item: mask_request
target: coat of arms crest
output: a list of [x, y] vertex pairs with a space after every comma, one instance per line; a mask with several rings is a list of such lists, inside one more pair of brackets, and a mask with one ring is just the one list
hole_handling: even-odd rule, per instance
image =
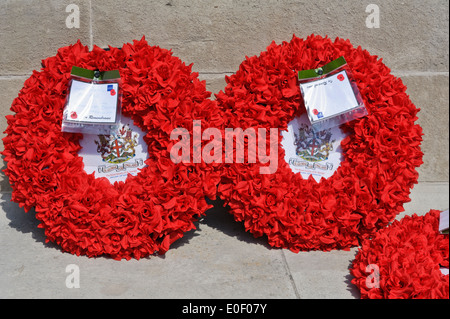
[[336, 140], [331, 140], [332, 134], [330, 129], [316, 131], [311, 127], [303, 123], [302, 123], [298, 130], [298, 134], [294, 132], [295, 139], [294, 144], [296, 147], [296, 154], [305, 160], [311, 162], [318, 162], [323, 161], [328, 159], [330, 151], [333, 151], [333, 144]]
[[101, 156], [104, 162], [114, 164], [118, 164], [123, 163], [131, 159], [135, 156], [135, 148], [138, 144], [137, 140], [138, 138], [138, 134], [133, 132], [130, 128], [128, 124], [122, 125], [118, 131], [109, 135], [98, 135], [99, 140], [95, 140], [95, 144], [97, 145], [97, 151]]

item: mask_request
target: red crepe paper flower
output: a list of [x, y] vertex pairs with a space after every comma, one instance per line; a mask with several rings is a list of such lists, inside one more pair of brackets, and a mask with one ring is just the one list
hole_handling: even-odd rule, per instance
[[[440, 269], [442, 267], [449, 268], [449, 235], [440, 233], [438, 229], [440, 212], [436, 210], [431, 210], [423, 216], [412, 215], [403, 217], [400, 221], [396, 220], [386, 228], [382, 229], [371, 239], [366, 239], [362, 244], [352, 264], [350, 271], [353, 276], [352, 282], [361, 292], [361, 298], [366, 299], [449, 299], [449, 275], [443, 275]], [[372, 267], [376, 272], [367, 272]]]
[[[144, 39], [123, 45], [122, 49], [111, 47], [107, 51], [95, 46], [91, 52], [79, 42], [59, 49], [57, 55], [43, 60], [41, 70], [32, 73], [10, 108], [16, 114], [7, 116], [8, 127], [5, 132], [3, 155], [7, 164], [5, 171], [13, 188], [12, 199], [27, 211], [34, 207], [37, 219], [41, 221], [39, 227], [44, 228], [47, 241], [55, 242], [65, 251], [79, 255], [95, 256], [108, 255], [115, 259], [141, 258], [157, 252], [161, 254], [165, 253], [173, 242], [195, 227], [193, 222], [210, 207], [204, 197], [215, 198], [217, 184], [220, 177], [213, 164], [176, 164], [170, 160], [169, 151], [174, 142], [170, 138], [171, 130], [176, 127], [190, 128], [183, 124], [199, 119], [204, 127], [221, 127], [223, 121], [203, 82], [198, 79], [198, 74], [191, 71], [192, 65], [187, 65], [169, 51], [155, 46], [150, 46]], [[120, 70], [123, 87], [122, 114], [132, 119], [146, 134], [144, 139], [148, 146], [149, 159], [145, 162], [147, 166], [136, 176], [129, 175], [125, 182], [115, 182], [113, 186], [106, 178], [97, 178], [84, 172], [82, 159], [79, 155], [81, 134], [61, 133], [61, 125], [64, 105], [72, 66], [95, 70]]]
[[[216, 97], [227, 128], [279, 128], [278, 168], [275, 174], [260, 175], [260, 168], [266, 165], [258, 160], [254, 163], [236, 163], [224, 165], [219, 191], [221, 197], [236, 220], [244, 223], [246, 229], [256, 236], [266, 236], [271, 246], [287, 248], [295, 252], [313, 250], [349, 249], [387, 225], [403, 208], [403, 204], [409, 201], [410, 189], [417, 183], [418, 175], [416, 168], [422, 164], [422, 153], [420, 147], [422, 139], [422, 128], [416, 124], [418, 110], [409, 99], [403, 82], [391, 74], [389, 69], [379, 59], [360, 47], [356, 48], [349, 41], [338, 38], [334, 41], [318, 36], [310, 36], [306, 39], [300, 39], [294, 35], [291, 41], [280, 44], [273, 43], [258, 56], [247, 57], [234, 75], [226, 77], [227, 86]], [[340, 129], [349, 134], [341, 143], [344, 159], [340, 166], [332, 176], [317, 183], [311, 175], [308, 179], [303, 179], [300, 173], [294, 174], [284, 159], [285, 153], [281, 145], [282, 138], [281, 131], [286, 130], [290, 121], [306, 112], [297, 80], [298, 70], [316, 69], [340, 57], [344, 56], [350, 68], [368, 111], [367, 116], [342, 125]]]

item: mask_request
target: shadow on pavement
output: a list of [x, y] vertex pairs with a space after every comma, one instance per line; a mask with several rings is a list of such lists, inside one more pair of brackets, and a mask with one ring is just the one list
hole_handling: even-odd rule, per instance
[[34, 239], [38, 242], [42, 243], [49, 247], [58, 247], [51, 243], [45, 243], [46, 239], [44, 229], [38, 227], [40, 221], [36, 219], [34, 209], [32, 209], [26, 213], [24, 209], [20, 207], [17, 203], [11, 201], [11, 193], [2, 193], [0, 197], [0, 205], [2, 209], [6, 214], [6, 218], [10, 221], [8, 225], [12, 228], [24, 234], [31, 233], [33, 239]]

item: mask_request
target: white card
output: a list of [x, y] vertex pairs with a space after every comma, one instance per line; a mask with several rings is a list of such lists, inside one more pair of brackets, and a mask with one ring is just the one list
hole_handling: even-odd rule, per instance
[[115, 123], [117, 114], [118, 92], [118, 83], [107, 83], [97, 84], [92, 82], [88, 83], [76, 80], [73, 80], [71, 86], [69, 100], [65, 110], [65, 120], [70, 122], [89, 123]]
[[112, 184], [116, 181], [125, 181], [129, 173], [135, 177], [145, 165], [144, 161], [148, 158], [148, 148], [143, 138], [145, 134], [141, 129], [133, 124], [131, 119], [126, 122], [123, 118], [118, 130], [109, 135], [83, 134], [83, 138], [80, 142], [81, 149], [78, 154], [82, 157], [84, 165], [84, 169], [88, 174], [95, 173], [95, 178], [106, 177]]
[[299, 84], [303, 93], [305, 105], [311, 122], [317, 121], [337, 115], [359, 106], [354, 92], [345, 70], [331, 76], [318, 80]]
[[318, 183], [323, 176], [326, 179], [332, 176], [339, 166], [343, 159], [342, 149], [340, 145], [342, 141], [346, 136], [339, 127], [333, 127], [322, 130], [313, 130], [306, 114], [302, 114], [302, 116], [294, 118], [288, 125], [288, 131], [281, 131], [283, 137], [282, 146], [285, 151], [285, 159], [294, 173], [300, 173], [306, 180], [311, 174]]
[[444, 232], [446, 229], [448, 233], [449, 225], [449, 210], [447, 210], [440, 213], [439, 227], [439, 231], [441, 232]]

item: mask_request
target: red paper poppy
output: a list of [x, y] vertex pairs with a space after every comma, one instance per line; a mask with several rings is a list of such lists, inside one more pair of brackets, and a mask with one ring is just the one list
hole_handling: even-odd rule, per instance
[[[34, 70], [10, 108], [16, 114], [7, 116], [8, 126], [5, 132], [3, 155], [7, 164], [5, 171], [13, 188], [12, 199], [27, 211], [35, 206], [36, 218], [41, 221], [39, 227], [44, 228], [47, 240], [60, 245], [64, 251], [79, 255], [95, 256], [108, 255], [116, 259], [140, 258], [156, 252], [164, 254], [173, 242], [195, 227], [193, 222], [210, 207], [204, 197], [214, 198], [219, 177], [214, 165], [174, 163], [170, 160], [169, 149], [175, 142], [170, 139], [171, 130], [176, 127], [192, 128], [192, 120], [201, 119], [203, 127], [220, 127], [222, 122], [215, 102], [209, 99], [211, 93], [206, 91], [205, 82], [198, 79], [198, 74], [169, 51], [155, 46], [149, 46], [144, 38], [131, 44], [125, 44], [121, 49], [112, 47], [107, 51], [95, 46], [91, 52], [80, 43], [59, 49], [56, 56], [45, 59], [39, 72]], [[72, 66], [105, 71], [119, 69], [123, 84], [122, 114], [132, 119], [145, 133], [144, 139], [148, 146], [149, 157], [145, 162], [147, 166], [136, 176], [129, 175], [125, 182], [115, 182], [113, 186], [106, 178], [97, 178], [84, 172], [82, 159], [78, 154], [82, 134], [62, 133], [61, 128], [63, 109]]]
[[[409, 99], [403, 82], [391, 74], [389, 69], [375, 56], [371, 55], [360, 47], [356, 48], [347, 40], [337, 38], [334, 42], [328, 38], [313, 36], [303, 39], [293, 36], [292, 40], [278, 45], [274, 43], [258, 56], [246, 57], [235, 74], [226, 78], [227, 86], [216, 97], [227, 128], [275, 128], [279, 129], [278, 144], [278, 168], [275, 174], [260, 174], [260, 168], [267, 165], [258, 160], [254, 163], [237, 163], [225, 165], [219, 189], [220, 196], [229, 207], [236, 220], [244, 223], [246, 229], [257, 237], [265, 235], [272, 246], [287, 248], [295, 252], [310, 250], [348, 249], [387, 225], [403, 208], [403, 204], [409, 201], [410, 189], [417, 183], [418, 175], [416, 168], [422, 164], [422, 153], [420, 149], [422, 138], [422, 128], [416, 124], [418, 110]], [[333, 175], [318, 182], [311, 176], [306, 180], [298, 173], [294, 174], [285, 160], [285, 152], [281, 145], [282, 137], [281, 133], [295, 117], [306, 113], [296, 76], [299, 70], [316, 69], [340, 57], [345, 56], [368, 111], [368, 115], [345, 124], [340, 128], [349, 135], [341, 142], [344, 159]]]
[[439, 233], [439, 218], [440, 212], [436, 210], [431, 210], [423, 216], [412, 215], [403, 217], [400, 221], [396, 220], [386, 228], [382, 229], [371, 239], [366, 239], [362, 244], [353, 262], [350, 271], [353, 276], [352, 283], [356, 285], [361, 292], [361, 299], [449, 299], [449, 275], [443, 275], [440, 269], [442, 267], [449, 268], [449, 236]]

